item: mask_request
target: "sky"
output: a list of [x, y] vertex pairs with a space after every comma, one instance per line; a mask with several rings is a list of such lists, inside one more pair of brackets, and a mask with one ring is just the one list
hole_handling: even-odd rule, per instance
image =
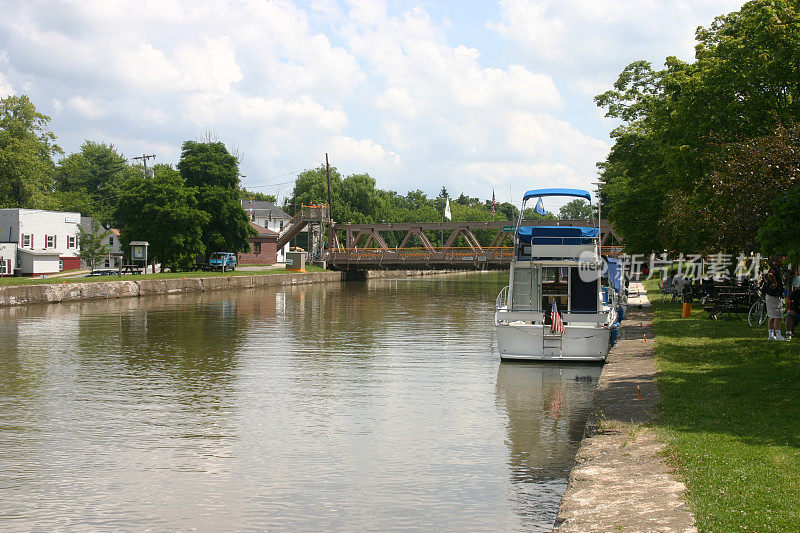
[[435, 197], [444, 185], [451, 195], [465, 195], [518, 204], [524, 191], [545, 186], [590, 188], [597, 179], [596, 163], [604, 159], [612, 143], [608, 134], [617, 124], [594, 105], [593, 96], [609, 89], [625, 65], [642, 58], [660, 67], [668, 55], [692, 61], [696, 27], [710, 25], [715, 17], [741, 8], [742, 0], [449, 0], [445, 1], [345, 0], [142, 0], [0, 1], [0, 97], [25, 93], [46, 116], [65, 154], [78, 151], [85, 140], [111, 144], [128, 157], [155, 153], [155, 162], [177, 164], [183, 141], [216, 138], [239, 157], [243, 184], [250, 190], [289, 197], [297, 173], [324, 164], [326, 155], [343, 176], [368, 172], [378, 187], [403, 193], [418, 189]]

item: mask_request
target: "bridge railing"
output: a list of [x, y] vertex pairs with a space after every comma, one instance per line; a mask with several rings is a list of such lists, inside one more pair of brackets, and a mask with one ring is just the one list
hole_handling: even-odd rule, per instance
[[387, 249], [379, 248], [358, 249], [360, 248], [329, 250], [327, 258], [328, 262], [336, 264], [400, 264], [404, 263], [423, 264], [433, 263], [457, 265], [461, 262], [494, 263], [509, 263], [513, 255], [513, 247], [502, 247], [475, 249], [464, 247], [456, 248], [391, 248]]

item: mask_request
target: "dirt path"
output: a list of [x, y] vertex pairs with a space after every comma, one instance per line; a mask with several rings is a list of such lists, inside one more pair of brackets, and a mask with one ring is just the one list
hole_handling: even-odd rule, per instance
[[562, 500], [555, 530], [561, 533], [599, 531], [685, 532], [695, 531], [694, 518], [684, 499], [685, 487], [671, 472], [663, 457], [664, 446], [654, 431], [646, 426], [653, 418], [658, 395], [654, 380], [656, 370], [653, 355], [652, 312], [641, 284], [631, 283], [631, 292], [640, 294], [629, 300], [628, 315], [624, 321], [619, 341], [612, 350], [600, 378], [594, 400], [595, 412], [587, 423], [586, 435], [577, 454], [567, 490]]

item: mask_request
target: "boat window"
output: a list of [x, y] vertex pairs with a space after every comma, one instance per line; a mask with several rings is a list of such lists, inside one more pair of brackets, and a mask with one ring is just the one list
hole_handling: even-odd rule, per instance
[[548, 312], [551, 309], [553, 300], [556, 301], [558, 309], [562, 312], [567, 311], [568, 299], [568, 269], [564, 267], [543, 267], [541, 291], [541, 308]]
[[537, 309], [536, 303], [538, 300], [538, 269], [534, 268], [514, 268], [514, 274], [512, 300], [512, 309], [517, 310], [533, 310]]
[[[570, 308], [571, 312], [580, 313], [595, 313], [598, 309], [598, 281], [597, 277], [591, 276], [595, 279], [586, 280], [582, 279], [579, 268], [573, 267], [570, 272], [571, 276], [570, 287]], [[583, 276], [588, 278], [585, 271]]]

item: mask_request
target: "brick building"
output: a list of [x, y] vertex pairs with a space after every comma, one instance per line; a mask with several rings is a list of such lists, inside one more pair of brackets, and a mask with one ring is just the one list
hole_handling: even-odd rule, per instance
[[247, 237], [250, 244], [250, 253], [239, 253], [237, 257], [238, 264], [258, 264], [271, 265], [278, 262], [277, 255], [277, 245], [278, 233], [258, 225], [250, 221], [251, 227], [257, 232], [257, 236]]

